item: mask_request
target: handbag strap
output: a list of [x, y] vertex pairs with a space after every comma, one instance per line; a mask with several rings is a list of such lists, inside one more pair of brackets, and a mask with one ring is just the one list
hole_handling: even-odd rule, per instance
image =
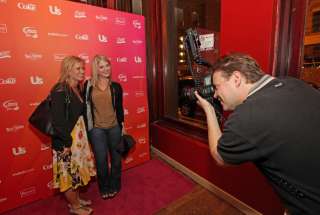
[[67, 84], [65, 84], [65, 114], [66, 120], [69, 120], [69, 110], [71, 101], [70, 97], [71, 98], [70, 90], [68, 88]]
[[63, 85], [64, 89], [65, 97], [64, 101], [65, 107], [65, 119], [68, 120], [69, 120], [70, 114], [69, 108], [70, 110], [71, 96], [69, 88], [68, 90], [68, 85], [65, 83], [66, 84], [58, 83], [54, 85], [50, 91], [49, 94], [46, 99], [47, 100], [50, 102], [50, 106], [51, 108], [52, 95], [53, 91], [57, 90], [58, 87], [62, 85]]

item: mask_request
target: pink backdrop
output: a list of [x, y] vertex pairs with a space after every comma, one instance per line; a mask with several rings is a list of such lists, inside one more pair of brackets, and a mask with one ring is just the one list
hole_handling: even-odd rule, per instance
[[1, 159], [0, 174], [0, 213], [7, 210], [37, 199], [44, 198], [54, 193], [51, 188], [52, 174], [52, 160], [50, 146], [50, 140], [33, 129], [28, 123], [28, 118], [40, 101], [46, 97], [50, 89], [57, 80], [61, 61], [66, 55], [76, 55], [86, 60], [86, 72], [89, 77], [91, 60], [95, 54], [103, 54], [110, 57], [113, 69], [113, 79], [119, 82], [124, 90], [125, 124], [128, 133], [132, 134], [138, 142], [136, 147], [124, 162], [124, 168], [132, 167], [149, 159], [148, 113], [146, 83], [146, 70], [144, 18], [137, 15], [65, 1], [53, 0], [0, 0], [0, 114], [1, 119], [0, 128], [1, 141], [0, 148]]

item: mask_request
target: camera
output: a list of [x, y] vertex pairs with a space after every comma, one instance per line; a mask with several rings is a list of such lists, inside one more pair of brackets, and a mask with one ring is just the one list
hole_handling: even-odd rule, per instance
[[[201, 43], [197, 31], [189, 27], [186, 31], [184, 42], [184, 47], [186, 52], [187, 58], [187, 65], [193, 79], [191, 80], [183, 86], [181, 86], [180, 92], [180, 96], [182, 103], [187, 104], [190, 110], [194, 110], [194, 105], [196, 105], [196, 98], [194, 93], [196, 90], [199, 94], [201, 96], [212, 104], [215, 109], [218, 119], [222, 119], [222, 107], [219, 101], [214, 98], [214, 87], [212, 81], [212, 76], [211, 71], [212, 65], [207, 61], [201, 57], [200, 50]], [[195, 70], [193, 67], [194, 63], [198, 65]], [[206, 69], [206, 72], [202, 71]]]
[[201, 86], [195, 87], [190, 87], [192, 88], [186, 87], [182, 88], [181, 96], [187, 98], [188, 98], [191, 100], [196, 100], [196, 98], [194, 92], [197, 91], [200, 95], [211, 103], [212, 103], [213, 96], [214, 92], [214, 88], [211, 81], [211, 74], [210, 74], [206, 76], [202, 79], [202, 81]]
[[184, 42], [184, 47], [186, 51], [187, 55], [188, 67], [189, 71], [190, 71], [194, 81], [194, 87], [190, 89], [191, 88], [186, 88], [182, 90], [182, 96], [187, 97], [194, 101], [196, 98], [193, 91], [197, 90], [200, 95], [207, 100], [212, 104], [214, 100], [213, 96], [214, 92], [214, 88], [212, 84], [211, 77], [211, 72], [203, 77], [202, 78], [201, 72], [194, 70], [192, 66], [192, 61], [199, 65], [204, 66], [209, 70], [213, 66], [209, 62], [202, 58], [199, 51], [201, 45], [198, 33], [191, 28], [186, 30], [186, 34]]

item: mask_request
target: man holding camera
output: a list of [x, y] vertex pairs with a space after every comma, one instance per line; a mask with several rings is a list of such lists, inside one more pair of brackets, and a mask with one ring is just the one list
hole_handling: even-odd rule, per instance
[[301, 81], [293, 78], [281, 79], [275, 78], [264, 73], [254, 59], [247, 55], [241, 54], [232, 54], [219, 59], [213, 67], [212, 81], [215, 87], [214, 97], [221, 101], [224, 110], [232, 110], [233, 112], [225, 123], [223, 133], [220, 129], [214, 109], [211, 105], [196, 92], [197, 102], [204, 110], [207, 118], [209, 145], [212, 156], [219, 164], [240, 164], [246, 162], [253, 162], [269, 181], [281, 199], [290, 214], [320, 214], [320, 133], [319, 129], [320, 117], [320, 92]]

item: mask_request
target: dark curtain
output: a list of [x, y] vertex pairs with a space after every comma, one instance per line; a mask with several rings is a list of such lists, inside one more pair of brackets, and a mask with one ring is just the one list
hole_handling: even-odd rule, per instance
[[132, 1], [130, 0], [116, 0], [116, 9], [119, 10], [127, 12], [132, 12]]

